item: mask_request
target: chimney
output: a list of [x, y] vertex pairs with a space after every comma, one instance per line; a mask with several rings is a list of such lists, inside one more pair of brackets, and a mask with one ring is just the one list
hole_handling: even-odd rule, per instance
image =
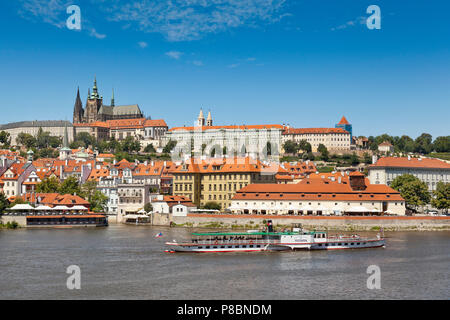
[[338, 178], [338, 183], [340, 184], [342, 180], [342, 178], [340, 175]]
[[411, 156], [409, 154], [408, 156], [408, 160], [410, 161], [411, 160]]
[[375, 155], [372, 155], [372, 164], [375, 164], [376, 163], [378, 159], [377, 155], [373, 154]]
[[351, 188], [356, 191], [357, 190], [365, 190], [366, 188], [365, 181], [365, 177], [363, 173], [359, 172], [354, 172], [349, 176], [349, 180]]

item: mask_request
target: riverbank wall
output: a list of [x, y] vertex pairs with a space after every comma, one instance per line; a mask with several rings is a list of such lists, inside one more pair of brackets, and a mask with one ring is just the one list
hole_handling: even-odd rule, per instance
[[0, 222], [1, 224], [5, 224], [15, 222], [21, 227], [26, 227], [27, 225], [25, 216], [0, 216]]
[[376, 231], [382, 228], [386, 231], [427, 231], [450, 230], [450, 216], [444, 216], [357, 216], [352, 217], [346, 216], [295, 216], [243, 215], [217, 214], [219, 215], [203, 214], [189, 214], [184, 217], [172, 217], [171, 221], [173, 226], [214, 228], [257, 229], [264, 226], [266, 220], [272, 220], [274, 226], [285, 227], [290, 227], [293, 223], [300, 224], [306, 229], [346, 231]]

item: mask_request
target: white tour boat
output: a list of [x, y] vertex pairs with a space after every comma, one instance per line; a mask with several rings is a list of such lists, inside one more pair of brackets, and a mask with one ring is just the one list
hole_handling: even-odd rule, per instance
[[385, 239], [379, 234], [374, 238], [367, 238], [356, 235], [345, 235], [329, 236], [327, 232], [323, 231], [304, 231], [299, 227], [293, 227], [290, 231], [280, 232], [274, 232], [270, 220], [267, 231], [250, 230], [246, 232], [222, 232], [192, 233], [192, 238], [190, 242], [179, 242], [175, 241], [165, 243], [170, 248], [165, 252], [195, 252], [199, 253], [212, 252], [247, 252], [270, 251], [299, 250], [329, 250], [344, 249], [373, 248], [385, 246]]

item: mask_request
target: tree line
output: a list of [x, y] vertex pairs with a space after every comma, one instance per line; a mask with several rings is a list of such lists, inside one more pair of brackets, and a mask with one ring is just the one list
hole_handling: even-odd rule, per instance
[[400, 192], [401, 196], [405, 199], [407, 207], [415, 210], [428, 204], [431, 204], [434, 208], [446, 211], [450, 208], [450, 183], [445, 183], [441, 181], [437, 183], [436, 190], [429, 192], [427, 184], [411, 174], [405, 174], [395, 178], [389, 186]]
[[442, 136], [436, 137], [433, 142], [432, 135], [427, 133], [423, 133], [415, 139], [413, 139], [407, 135], [397, 136], [391, 136], [387, 134], [383, 134], [375, 137], [370, 135], [368, 138], [368, 148], [374, 151], [378, 150], [378, 145], [385, 141], [390, 142], [394, 147], [394, 152], [399, 153], [415, 153], [428, 154], [432, 152], [436, 152], [441, 153], [450, 152], [450, 136]]

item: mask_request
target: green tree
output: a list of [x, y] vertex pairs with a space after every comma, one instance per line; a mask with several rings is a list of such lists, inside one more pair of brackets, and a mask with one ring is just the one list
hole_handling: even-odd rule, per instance
[[135, 152], [139, 152], [141, 148], [140, 142], [137, 140], [132, 136], [128, 136], [122, 141], [121, 145], [121, 149], [125, 152], [130, 153]]
[[154, 144], [150, 144], [146, 146], [144, 150], [144, 152], [149, 153], [155, 153], [156, 151], [156, 150], [153, 145]]
[[60, 189], [61, 185], [59, 180], [55, 177], [54, 176], [45, 179], [36, 185], [36, 191], [39, 193], [58, 193]]
[[108, 148], [110, 151], [111, 152], [116, 153], [122, 151], [120, 143], [113, 137], [111, 137], [108, 143]]
[[441, 209], [445, 210], [447, 212], [450, 207], [450, 183], [445, 183], [441, 181], [440, 180], [437, 184], [436, 188], [433, 192], [434, 197], [431, 201], [431, 203], [434, 208]]
[[88, 133], [86, 132], [81, 132], [76, 135], [74, 140], [71, 145], [71, 148], [73, 148], [73, 146], [77, 146], [74, 148], [80, 148], [82, 147], [87, 148], [90, 146], [95, 144], [95, 138]]
[[221, 205], [218, 203], [214, 201], [210, 201], [206, 203], [205, 204], [203, 207], [204, 209], [213, 210], [221, 210]]
[[312, 152], [312, 148], [310, 143], [305, 140], [301, 140], [298, 144], [298, 149], [303, 151], [307, 153], [308, 153]]
[[108, 197], [98, 190], [96, 190], [92, 196], [89, 201], [91, 205], [91, 210], [94, 212], [105, 212], [107, 207]]
[[50, 132], [44, 132], [42, 128], [40, 127], [36, 136], [36, 147], [39, 148], [48, 148], [50, 145]]
[[169, 141], [163, 149], [163, 153], [170, 153], [175, 147], [177, 143], [177, 141], [169, 140]]
[[144, 211], [146, 211], [148, 213], [153, 211], [153, 207], [151, 203], [146, 203], [144, 206]]
[[406, 135], [404, 135], [400, 137], [394, 146], [397, 150], [397, 151], [409, 153], [407, 152], [413, 152], [415, 147], [415, 145], [414, 140], [410, 137]]
[[324, 144], [319, 144], [317, 151], [321, 153], [321, 159], [324, 161], [328, 161], [329, 159], [329, 153], [327, 149]]
[[435, 139], [433, 143], [433, 149], [437, 152], [450, 152], [450, 136], [440, 136]]
[[394, 189], [400, 192], [401, 196], [405, 199], [407, 205], [417, 210], [417, 207], [425, 205], [429, 203], [431, 198], [430, 194], [428, 190], [427, 184], [423, 182], [414, 176], [410, 174], [405, 174], [395, 178], [390, 186]]
[[11, 141], [10, 134], [9, 132], [1, 131], [0, 134], [0, 143], [4, 145], [5, 147], [9, 147]]
[[372, 159], [370, 155], [366, 152], [363, 155], [363, 162], [366, 164], [370, 164], [372, 163]]
[[350, 158], [350, 161], [352, 165], [358, 165], [360, 162], [359, 158], [355, 152], [353, 152]]
[[419, 137], [416, 138], [415, 143], [415, 152], [426, 154], [430, 153], [432, 151], [433, 147], [432, 141], [432, 137], [431, 135], [426, 133], [422, 133]]
[[16, 140], [18, 144], [24, 146], [28, 149], [35, 148], [36, 146], [36, 139], [31, 135], [26, 133], [20, 132], [22, 133], [19, 133]]
[[283, 145], [283, 150], [284, 148], [285, 153], [294, 154], [296, 154], [297, 153], [299, 149], [299, 145], [295, 142], [291, 140], [287, 140]]
[[96, 148], [100, 154], [102, 153], [106, 153], [104, 152], [109, 151], [109, 145], [108, 141], [103, 140], [101, 141], [97, 141], [96, 144]]
[[10, 207], [9, 206], [9, 200], [8, 202], [7, 198], [3, 192], [0, 192], [0, 214], [4, 212], [6, 208]]
[[66, 194], [70, 194], [74, 195], [74, 194], [78, 195], [82, 194], [81, 190], [80, 185], [77, 178], [73, 176], [69, 176], [62, 182], [58, 191], [62, 195]]
[[58, 147], [62, 146], [62, 138], [60, 137], [54, 136], [50, 136], [48, 142], [50, 147], [53, 148], [60, 148]]

